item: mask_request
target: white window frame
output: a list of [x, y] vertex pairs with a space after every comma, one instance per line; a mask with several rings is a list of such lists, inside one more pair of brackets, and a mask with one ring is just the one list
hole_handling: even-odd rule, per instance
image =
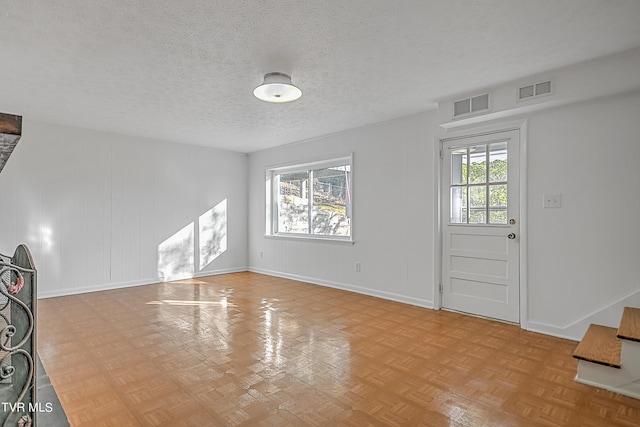
[[[265, 226], [266, 230], [265, 236], [274, 238], [315, 240], [331, 242], [354, 243], [353, 237], [354, 233], [353, 222], [353, 153], [349, 153], [348, 155], [313, 161], [269, 167], [266, 168], [266, 222]], [[310, 225], [308, 233], [300, 233], [278, 232], [278, 198], [279, 188], [276, 177], [281, 174], [296, 172], [309, 171], [337, 166], [343, 166], [348, 164], [350, 168], [350, 179], [348, 183], [348, 191], [350, 202], [347, 209], [350, 213], [350, 236], [343, 236], [314, 234], [311, 225], [312, 216], [311, 209], [309, 211], [309, 221]], [[309, 209], [312, 205], [312, 197], [309, 197]]]

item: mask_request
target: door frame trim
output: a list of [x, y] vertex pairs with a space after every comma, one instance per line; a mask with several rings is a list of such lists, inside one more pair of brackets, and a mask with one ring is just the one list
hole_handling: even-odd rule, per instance
[[434, 309], [442, 309], [442, 296], [440, 292], [440, 285], [443, 280], [442, 262], [443, 250], [443, 230], [444, 224], [442, 216], [442, 174], [443, 160], [442, 156], [443, 142], [452, 140], [513, 130], [519, 130], [520, 157], [519, 190], [520, 216], [519, 279], [520, 301], [520, 328], [528, 330], [528, 270], [527, 266], [528, 254], [528, 202], [527, 191], [528, 186], [527, 179], [528, 175], [527, 166], [527, 149], [528, 127], [527, 119], [498, 123], [485, 126], [472, 127], [461, 130], [439, 134], [434, 137], [435, 163], [436, 184], [437, 188], [435, 192], [436, 226], [435, 232], [437, 237], [434, 250], [436, 257], [436, 267], [434, 271], [434, 282], [433, 293]]

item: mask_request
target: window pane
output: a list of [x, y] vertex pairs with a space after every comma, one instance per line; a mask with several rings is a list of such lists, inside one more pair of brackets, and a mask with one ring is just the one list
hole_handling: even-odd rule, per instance
[[490, 223], [495, 224], [507, 224], [507, 184], [502, 184], [500, 185], [489, 185], [490, 199]]
[[467, 148], [462, 149], [454, 149], [451, 154], [451, 184], [467, 184]]
[[493, 224], [506, 224], [507, 222], [507, 218], [506, 210], [493, 210], [493, 208], [491, 208], [490, 213], [490, 223]]
[[469, 224], [475, 224], [486, 223], [486, 186], [470, 186], [469, 189], [469, 207], [470, 211], [469, 216]]
[[278, 175], [278, 210], [277, 214], [278, 224], [278, 232], [285, 233], [301, 233], [305, 234], [309, 233], [308, 216], [308, 171], [282, 174]]
[[467, 223], [467, 187], [451, 187], [451, 202], [450, 223]]
[[489, 172], [490, 182], [507, 182], [507, 142], [501, 142], [499, 143], [490, 144], [490, 168]]
[[313, 171], [313, 191], [312, 234], [340, 236], [350, 236], [350, 165], [343, 165], [329, 168], [317, 169]]
[[486, 183], [486, 145], [479, 145], [475, 146], [469, 148], [470, 154], [470, 164], [469, 183]]

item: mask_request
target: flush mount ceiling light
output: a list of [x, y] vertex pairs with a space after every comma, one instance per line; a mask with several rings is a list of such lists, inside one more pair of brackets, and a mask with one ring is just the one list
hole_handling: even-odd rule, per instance
[[259, 99], [266, 102], [277, 103], [284, 103], [294, 101], [298, 99], [302, 96], [302, 91], [297, 87], [292, 84], [290, 76], [284, 73], [276, 72], [265, 74], [263, 83], [254, 89], [254, 95]]

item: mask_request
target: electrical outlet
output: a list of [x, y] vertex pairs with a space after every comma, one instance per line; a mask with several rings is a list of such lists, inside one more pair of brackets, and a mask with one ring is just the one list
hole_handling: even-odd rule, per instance
[[561, 194], [544, 194], [543, 197], [543, 208], [561, 208], [562, 196]]
[[360, 262], [356, 262], [355, 265], [355, 270], [356, 272], [360, 272], [361, 270], [361, 266]]
[[260, 257], [261, 259], [264, 258], [264, 253], [262, 250], [260, 253]]

